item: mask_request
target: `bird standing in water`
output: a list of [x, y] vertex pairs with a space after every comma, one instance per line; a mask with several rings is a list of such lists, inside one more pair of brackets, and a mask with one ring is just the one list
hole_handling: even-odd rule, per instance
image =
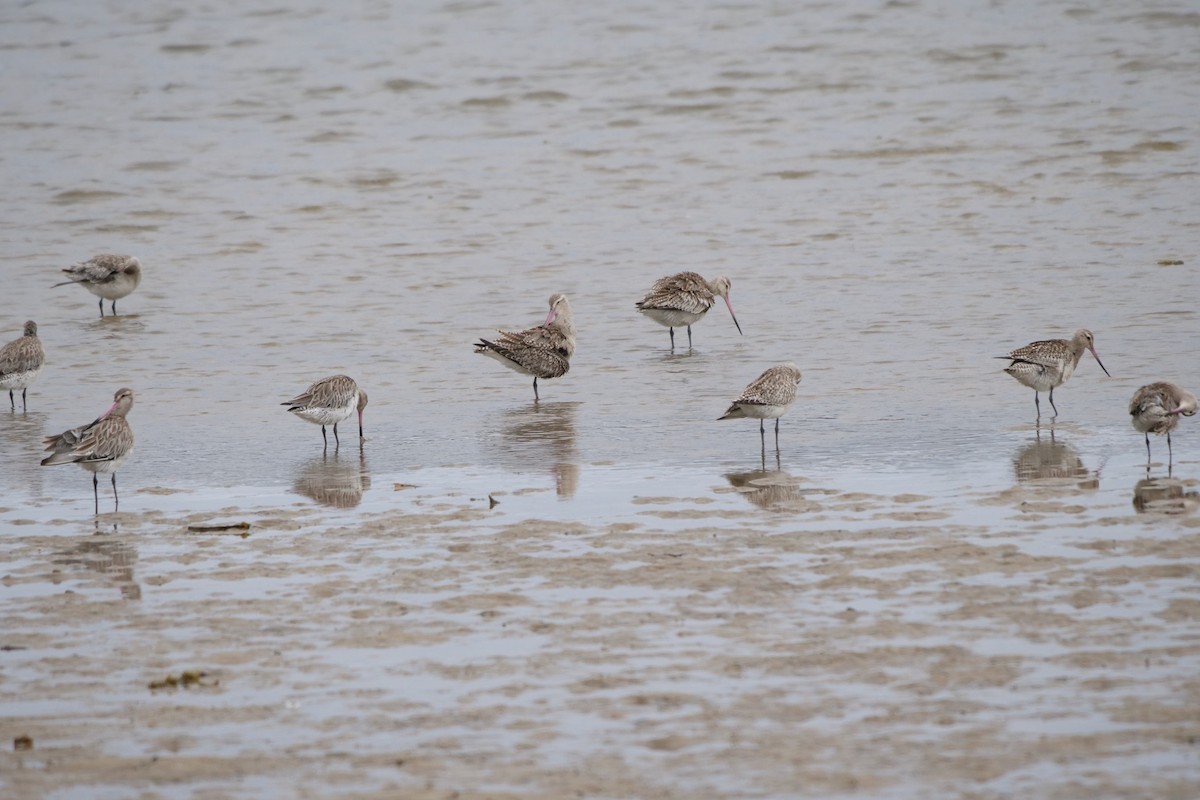
[[1173, 460], [1170, 434], [1178, 425], [1180, 416], [1192, 416], [1197, 413], [1198, 405], [1197, 396], [1170, 382], [1157, 382], [1140, 387], [1132, 397], [1129, 407], [1132, 427], [1145, 435], [1148, 465], [1151, 457], [1149, 432], [1167, 436], [1169, 462]]
[[20, 388], [22, 392], [23, 410], [26, 410], [26, 390], [38, 376], [44, 364], [45, 358], [43, 347], [37, 335], [37, 323], [32, 320], [25, 322], [23, 336], [8, 343], [0, 349], [0, 390], [8, 389], [11, 408], [15, 412], [15, 399], [12, 391]]
[[746, 418], [760, 419], [760, 437], [765, 452], [765, 430], [763, 419], [775, 419], [775, 450], [779, 451], [779, 419], [795, 400], [797, 387], [801, 380], [801, 372], [793, 362], [787, 362], [770, 368], [749, 384], [738, 398], [734, 400], [720, 420]]
[[141, 275], [141, 264], [137, 258], [130, 256], [104, 254], [95, 256], [87, 261], [62, 270], [68, 276], [68, 280], [53, 285], [56, 287], [73, 283], [80, 285], [99, 298], [100, 315], [104, 318], [103, 303], [106, 299], [111, 301], [112, 313], [116, 317], [115, 302], [133, 292], [140, 285]]
[[480, 339], [475, 345], [475, 352], [485, 355], [522, 374], [533, 376], [535, 403], [539, 401], [537, 378], [549, 379], [563, 376], [569, 371], [571, 358], [576, 348], [576, 334], [571, 307], [566, 294], [556, 293], [549, 298], [549, 312], [543, 325], [517, 332], [499, 331], [494, 340]]
[[1050, 402], [1056, 418], [1058, 413], [1053, 398], [1053, 390], [1070, 378], [1077, 366], [1084, 351], [1089, 349], [1106, 375], [1111, 376], [1100, 360], [1094, 345], [1094, 336], [1090, 330], [1078, 329], [1071, 340], [1055, 339], [1034, 342], [997, 358], [1009, 359], [1012, 363], [1003, 370], [1024, 385], [1035, 390], [1035, 405], [1039, 422], [1040, 412], [1039, 391], [1049, 391]]
[[44, 439], [45, 451], [52, 453], [39, 463], [44, 466], [74, 463], [93, 473], [93, 482], [95, 513], [98, 514], [98, 473], [110, 474], [114, 495], [114, 512], [120, 507], [116, 484], [116, 472], [132, 453], [134, 445], [134, 434], [126, 419], [134, 401], [134, 392], [128, 388], [122, 388], [115, 393], [113, 404], [99, 417], [90, 423]]
[[741, 330], [734, 314], [729, 296], [731, 285], [730, 279], [722, 275], [709, 282], [696, 272], [683, 272], [658, 279], [642, 300], [635, 303], [637, 310], [656, 322], [669, 328], [672, 350], [674, 350], [674, 327], [687, 326], [689, 350], [692, 346], [691, 325], [704, 317], [720, 296], [725, 302], [732, 319], [740, 334]]
[[332, 425], [335, 438], [335, 449], [340, 446], [337, 424], [351, 417], [357, 410], [360, 436], [360, 442], [363, 438], [363, 412], [369, 400], [366, 392], [359, 388], [354, 380], [344, 375], [334, 375], [311, 384], [303, 393], [280, 405], [289, 406], [288, 411], [309, 422], [321, 426], [324, 444], [327, 449], [326, 425]]

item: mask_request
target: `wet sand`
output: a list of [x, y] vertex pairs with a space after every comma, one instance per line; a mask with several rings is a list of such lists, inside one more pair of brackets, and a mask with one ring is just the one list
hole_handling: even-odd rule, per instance
[[[101, 535], [27, 533], [9, 545], [4, 628], [5, 731], [33, 738], [33, 750], [0, 754], [8, 797], [249, 796], [286, 792], [295, 796], [515, 797], [1078, 796], [1186, 798], [1195, 794], [1198, 691], [1195, 586], [1200, 563], [1200, 520], [1173, 508], [1148, 516], [1100, 491], [1089, 476], [1037, 478], [959, 499], [849, 491], [785, 473], [749, 471], [690, 497], [637, 496], [621, 512], [633, 521], [591, 524], [505, 513], [552, 488], [518, 483], [488, 499], [400, 485], [402, 511], [364, 514], [351, 525], [331, 524], [311, 508], [104, 515]], [[249, 533], [187, 533], [187, 525], [250, 521]], [[151, 690], [153, 681], [202, 670], [199, 686]], [[1178, 496], [1200, 497], [1194, 481], [1175, 481]], [[987, 526], [962, 521], [981, 512], [999, 521]]]

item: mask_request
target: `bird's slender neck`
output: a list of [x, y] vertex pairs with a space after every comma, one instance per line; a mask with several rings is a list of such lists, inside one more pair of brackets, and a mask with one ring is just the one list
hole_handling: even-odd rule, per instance
[[551, 322], [549, 326], [569, 338], [575, 338], [576, 331], [570, 311], [565, 313], [559, 312]]

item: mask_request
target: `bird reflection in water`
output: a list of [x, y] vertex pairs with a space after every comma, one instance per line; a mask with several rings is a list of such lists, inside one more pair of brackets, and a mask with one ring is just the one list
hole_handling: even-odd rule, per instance
[[1056, 439], [1054, 429], [1051, 428], [1047, 437], [1039, 429], [1033, 441], [1022, 446], [1013, 458], [1014, 472], [1018, 482], [1057, 481], [1076, 483], [1082, 488], [1099, 488], [1099, 473], [1092, 474], [1084, 465], [1077, 450], [1071, 445]]
[[324, 453], [304, 463], [292, 485], [295, 492], [310, 498], [320, 504], [336, 508], [354, 508], [361, 502], [364, 492], [370, 488], [370, 478], [364, 452], [360, 444], [357, 457], [335, 452], [331, 455]]
[[139, 557], [134, 547], [126, 543], [96, 536], [90, 536], [79, 540], [67, 549], [54, 554], [53, 563], [58, 566], [80, 567], [87, 571], [98, 574], [116, 586], [125, 600], [141, 600], [141, 588], [134, 578], [134, 568]]
[[1187, 490], [1188, 484], [1181, 480], [1173, 478], [1170, 469], [1166, 477], [1148, 477], [1138, 481], [1134, 488], [1132, 504], [1137, 513], [1156, 515], [1181, 515], [1193, 513], [1200, 505], [1200, 492]]
[[820, 506], [812, 500], [801, 486], [802, 479], [797, 478], [778, 468], [774, 470], [763, 469], [744, 472], [729, 472], [724, 476], [731, 486], [746, 500], [757, 507], [772, 511], [802, 512], [815, 510]]
[[576, 442], [575, 418], [580, 402], [544, 402], [533, 406], [517, 407], [505, 412], [499, 424], [500, 438], [490, 450], [494, 461], [518, 472], [528, 471], [533, 467], [548, 470], [555, 483], [556, 494], [561, 499], [573, 498], [578, 488], [581, 469]]

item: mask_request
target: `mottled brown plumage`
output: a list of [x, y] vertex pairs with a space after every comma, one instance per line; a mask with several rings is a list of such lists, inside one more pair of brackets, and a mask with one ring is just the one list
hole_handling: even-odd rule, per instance
[[114, 496], [114, 511], [119, 505], [116, 484], [116, 472], [132, 453], [134, 445], [134, 435], [126, 419], [134, 401], [134, 392], [128, 388], [122, 388], [115, 393], [113, 405], [93, 422], [69, 430], [57, 435], [44, 438], [45, 450], [52, 453], [39, 463], [44, 466], [74, 463], [93, 473], [93, 484], [96, 514], [98, 510], [97, 473], [111, 473]]
[[637, 310], [660, 324], [669, 327], [672, 349], [674, 349], [674, 327], [687, 326], [690, 350], [692, 344], [691, 325], [703, 317], [715, 303], [717, 297], [723, 298], [740, 335], [740, 326], [734, 315], [729, 297], [731, 285], [730, 279], [722, 275], [709, 282], [696, 272], [683, 272], [658, 279], [642, 300], [635, 303]]
[[775, 419], [776, 449], [778, 450], [779, 419], [795, 400], [797, 387], [801, 380], [801, 372], [793, 362], [787, 362], [770, 368], [749, 384], [719, 420], [746, 418], [756, 418], [760, 420], [760, 434], [765, 449], [765, 429], [762, 420], [770, 418]]
[[335, 438], [335, 447], [340, 446], [337, 424], [351, 417], [357, 410], [361, 442], [363, 438], [363, 412], [368, 402], [368, 395], [352, 379], [344, 375], [336, 375], [325, 378], [310, 385], [303, 393], [281, 405], [289, 406], [288, 411], [305, 420], [321, 426], [323, 439], [327, 448], [326, 425], [332, 425]]
[[1168, 382], [1157, 382], [1140, 387], [1132, 397], [1129, 407], [1132, 427], [1144, 434], [1146, 445], [1148, 462], [1151, 457], [1149, 434], [1166, 435], [1169, 452], [1169, 462], [1173, 460], [1173, 455], [1170, 434], [1178, 425], [1180, 416], [1192, 416], [1197, 413], [1198, 405], [1197, 397], [1175, 384]]
[[1056, 417], [1058, 412], [1053, 400], [1053, 390], [1068, 380], [1075, 370], [1084, 351], [1089, 349], [1105, 374], [1110, 375], [1098, 357], [1094, 344], [1094, 336], [1090, 330], [1078, 329], [1071, 340], [1058, 339], [1037, 341], [997, 358], [1009, 359], [1012, 363], [1003, 370], [1024, 385], [1035, 389], [1035, 407], [1040, 421], [1040, 410], [1039, 391], [1049, 391], [1050, 402]]
[[45, 361], [44, 349], [37, 335], [37, 323], [32, 320], [25, 322], [23, 336], [4, 345], [0, 350], [0, 390], [8, 389], [11, 407], [15, 412], [15, 399], [13, 393], [15, 389], [22, 389], [23, 410], [26, 410], [26, 390], [39, 375]]
[[535, 401], [539, 400], [537, 385], [537, 378], [547, 379], [561, 377], [567, 373], [570, 367], [570, 360], [576, 348], [576, 335], [571, 308], [567, 296], [558, 292], [549, 298], [550, 311], [543, 325], [517, 332], [499, 331], [494, 340], [480, 339], [475, 345], [475, 352], [483, 354], [496, 360], [513, 370], [534, 377]]
[[100, 312], [103, 318], [103, 300], [110, 300], [112, 304], [112, 314], [116, 314], [115, 303], [135, 290], [140, 283], [141, 277], [141, 264], [137, 258], [130, 256], [107, 254], [101, 254], [81, 263], [62, 270], [68, 276], [68, 280], [54, 285], [55, 287], [72, 283], [80, 285], [99, 298]]

